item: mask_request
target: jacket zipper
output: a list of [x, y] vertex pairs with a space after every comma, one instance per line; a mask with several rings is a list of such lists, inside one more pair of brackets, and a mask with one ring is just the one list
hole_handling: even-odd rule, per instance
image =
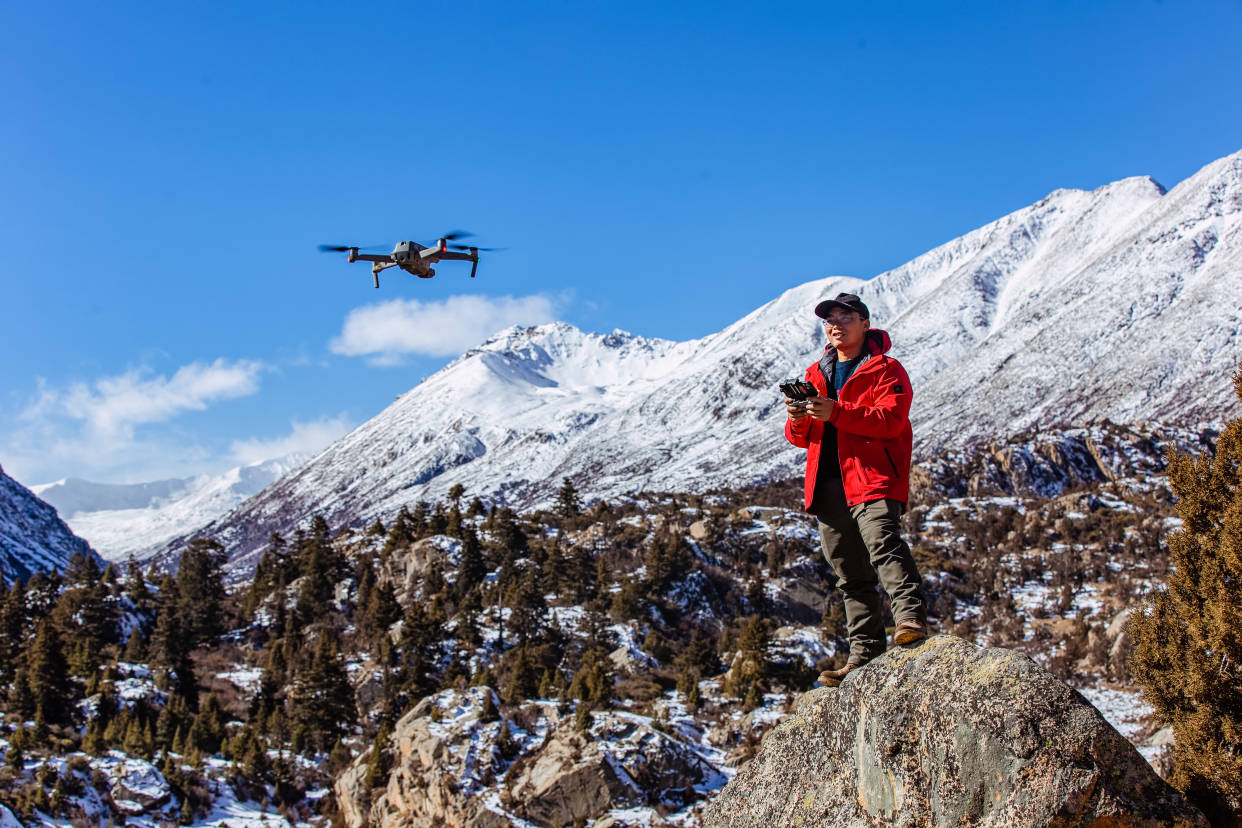
[[888, 448], [886, 446], [883, 450], [892, 468], [896, 478], [900, 479], [900, 473], [896, 464], [891, 455]]
[[[844, 390], [868, 361], [875, 357], [880, 356], [879, 354], [866, 353], [842, 386], [840, 390], [835, 390], [835, 382], [826, 375], [823, 370], [822, 361], [817, 364], [821, 376], [825, 382], [829, 397], [835, 401], [839, 401]], [[835, 367], [836, 361], [833, 362]]]

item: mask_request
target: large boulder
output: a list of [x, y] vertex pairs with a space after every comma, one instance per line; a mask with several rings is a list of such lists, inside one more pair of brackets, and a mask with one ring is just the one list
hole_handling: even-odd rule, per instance
[[853, 826], [1103, 826], [1206, 825], [1204, 818], [1158, 776], [1124, 737], [1117, 733], [1083, 697], [1024, 656], [1004, 649], [985, 649], [944, 634], [908, 648], [896, 648], [848, 676], [840, 687], [816, 689], [804, 695], [796, 713], [768, 732], [757, 754], [706, 808], [703, 824], [706, 828], [745, 828]]
[[580, 733], [569, 720], [550, 733], [540, 750], [521, 759], [509, 772], [509, 792], [515, 814], [539, 826], [590, 825], [613, 809], [662, 804], [679, 809], [699, 799], [697, 788], [716, 786], [719, 773], [676, 728], [665, 726], [662, 730], [646, 717], [616, 711], [594, 714], [590, 729]]

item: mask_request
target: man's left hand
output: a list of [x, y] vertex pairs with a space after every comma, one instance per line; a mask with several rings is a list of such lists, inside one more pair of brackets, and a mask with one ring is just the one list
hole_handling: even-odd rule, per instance
[[822, 421], [827, 421], [830, 417], [835, 406], [835, 401], [824, 397], [812, 397], [808, 399], [805, 410], [812, 418]]

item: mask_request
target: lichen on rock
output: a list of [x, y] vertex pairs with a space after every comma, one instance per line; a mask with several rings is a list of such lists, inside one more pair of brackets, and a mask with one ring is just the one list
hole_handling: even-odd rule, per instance
[[1021, 654], [998, 648], [983, 649], [955, 637], [941, 634], [915, 646], [895, 648], [851, 675], [837, 688], [819, 688], [804, 695], [795, 714], [768, 732], [757, 755], [709, 804], [702, 823], [709, 828], [770, 828], [776, 825], [825, 826], [1080, 826], [1207, 825], [1201, 814], [1158, 777], [1136, 750], [1080, 695]]

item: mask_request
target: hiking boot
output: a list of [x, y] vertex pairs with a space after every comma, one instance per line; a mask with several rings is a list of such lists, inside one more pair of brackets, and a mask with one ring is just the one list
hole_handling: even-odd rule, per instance
[[839, 686], [844, 678], [847, 674], [863, 665], [857, 662], [847, 662], [842, 668], [825, 670], [819, 674], [817, 681], [822, 685], [829, 687]]
[[908, 620], [897, 624], [894, 634], [894, 645], [909, 645], [923, 640], [928, 637], [928, 628], [925, 622], [914, 620]]

